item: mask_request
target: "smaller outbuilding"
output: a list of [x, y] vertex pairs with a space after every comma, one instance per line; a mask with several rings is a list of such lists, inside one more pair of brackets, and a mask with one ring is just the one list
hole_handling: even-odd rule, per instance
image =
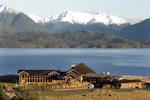
[[142, 88], [144, 84], [141, 80], [137, 79], [127, 80], [129, 79], [121, 79], [123, 80], [114, 81], [113, 84], [114, 82], [114, 87], [117, 88]]
[[150, 83], [146, 83], [148, 82], [144, 83], [145, 88], [149, 90], [150, 88]]

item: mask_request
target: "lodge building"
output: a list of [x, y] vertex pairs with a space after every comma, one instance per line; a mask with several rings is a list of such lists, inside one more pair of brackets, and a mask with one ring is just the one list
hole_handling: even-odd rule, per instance
[[106, 84], [108, 84], [114, 86], [116, 88], [141, 88], [143, 86], [143, 82], [141, 80], [133, 79], [131, 80], [125, 79], [121, 77], [114, 77], [112, 76], [108, 73], [103, 74], [99, 74], [92, 70], [90, 67], [83, 63], [79, 63], [81, 64], [73, 65], [72, 65], [70, 69], [68, 71], [64, 72], [63, 72], [59, 70], [18, 70], [19, 82], [19, 84], [24, 85], [34, 83], [49, 83], [55, 80], [57, 80], [66, 82], [70, 82], [81, 81], [79, 82], [85, 81], [89, 82], [93, 84], [94, 84], [94, 86], [101, 88]]
[[52, 81], [53, 80], [57, 80], [61, 79], [61, 75], [62, 76], [64, 72], [62, 72], [55, 70], [18, 70], [19, 81], [19, 85], [20, 84], [24, 85], [23, 84], [38, 83], [45, 83], [43, 82], [47, 83]]
[[92, 69], [85, 64], [83, 63], [81, 63], [77, 65], [72, 65], [70, 69], [69, 69], [64, 77], [63, 77], [66, 82], [74, 81], [78, 81], [82, 82], [84, 78], [84, 75], [88, 73], [95, 73]]
[[19, 81], [19, 85], [20, 84], [24, 85], [22, 84], [38, 83], [48, 83], [53, 81], [54, 80], [64, 80], [65, 82], [78, 81], [82, 81], [83, 79], [84, 74], [89, 73], [96, 73], [91, 69], [86, 65], [87, 64], [81, 63], [80, 64], [72, 66], [67, 72], [62, 72], [59, 70], [60, 71], [56, 70], [18, 70]]

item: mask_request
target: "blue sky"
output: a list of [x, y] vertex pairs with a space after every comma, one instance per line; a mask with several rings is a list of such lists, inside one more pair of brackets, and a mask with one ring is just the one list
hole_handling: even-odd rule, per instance
[[146, 18], [150, 18], [150, 5], [150, 0], [0, 0], [0, 4], [6, 4], [18, 10], [22, 11], [26, 13], [35, 13], [42, 16], [48, 16], [62, 12], [66, 10], [81, 11], [89, 12], [94, 11], [99, 11], [114, 15], [117, 15], [129, 18], [139, 18], [137, 19]]

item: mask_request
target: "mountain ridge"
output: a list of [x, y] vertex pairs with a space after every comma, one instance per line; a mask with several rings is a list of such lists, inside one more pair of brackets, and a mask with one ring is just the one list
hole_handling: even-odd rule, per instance
[[93, 13], [81, 12], [66, 11], [60, 14], [56, 15], [55, 15], [51, 17], [49, 22], [55, 22], [53, 23], [62, 22], [67, 22], [73, 24], [91, 24], [98, 23], [102, 23], [106, 25], [116, 24], [117, 25], [128, 23], [127, 20], [126, 20], [123, 18], [116, 16], [110, 16], [105, 13], [97, 12], [99, 13], [95, 13], [91, 14]]
[[[30, 36], [29, 32], [30, 33], [32, 38], [38, 37], [35, 34], [36, 32], [39, 37], [39, 33], [43, 32], [41, 33], [52, 34], [48, 37], [54, 41], [52, 38], [54, 38], [59, 41], [66, 41], [63, 43], [68, 43], [66, 39], [65, 40], [63, 36], [58, 38], [52, 35], [61, 35], [67, 32], [72, 33], [74, 34], [66, 34], [71, 37], [74, 36], [76, 37], [76, 34], [90, 38], [86, 35], [90, 35], [91, 34], [85, 31], [94, 31], [100, 33], [105, 33], [107, 37], [111, 37], [111, 35], [115, 35], [120, 36], [116, 38], [118, 38], [123, 37], [121, 38], [125, 38], [128, 40], [134, 40], [136, 45], [139, 43], [144, 44], [142, 45], [149, 44], [150, 42], [150, 19], [148, 19], [141, 21], [135, 21], [124, 18], [118, 16], [108, 15], [105, 13], [98, 12], [94, 13], [80, 12], [66, 11], [60, 14], [55, 15], [48, 18], [42, 17], [37, 16], [39, 15], [33, 14], [26, 14], [20, 11], [18, 11], [8, 6], [4, 5], [0, 5], [0, 36], [6, 33], [8, 36], [14, 35], [19, 38], [21, 38], [15, 35], [19, 33], [24, 34], [23, 36], [27, 37]], [[129, 44], [126, 40], [122, 39], [120, 39], [125, 41], [129, 46]], [[77, 43], [78, 42], [72, 41], [73, 43]], [[84, 33], [80, 33], [81, 30]], [[79, 39], [80, 37], [77, 36]], [[14, 42], [16, 41], [11, 40]], [[88, 43], [91, 43], [91, 39], [90, 42]], [[95, 35], [95, 33], [92, 34]], [[29, 35], [28, 36], [24, 36], [27, 35]], [[40, 36], [39, 39], [41, 39]], [[96, 42], [98, 41], [93, 41]]]
[[[22, 11], [15, 10], [15, 9], [7, 5], [2, 4], [1, 6], [0, 4], [0, 13], [15, 13], [13, 14], [23, 13], [29, 17], [36, 23], [47, 23], [57, 21], [65, 22], [75, 23], [80, 24], [87, 24], [92, 23], [90, 24], [97, 23], [102, 23], [106, 25], [115, 24], [119, 25], [121, 24], [130, 23], [128, 19], [124, 18], [119, 16], [109, 15], [103, 12], [97, 12], [93, 13], [92, 11], [92, 13], [84, 12], [75, 11], [67, 10], [59, 14], [48, 16], [50, 17], [41, 17], [36, 14], [27, 14]], [[62, 19], [66, 19], [63, 17], [71, 17], [73, 18], [64, 20]], [[87, 21], [83, 22], [81, 21], [84, 20], [87, 19]], [[86, 18], [89, 17], [89, 19]], [[56, 21], [56, 18], [58, 20]], [[59, 18], [62, 17], [64, 18]], [[135, 20], [134, 22], [136, 23]]]
[[148, 19], [147, 19], [139, 23], [133, 25], [127, 26], [127, 27], [123, 29], [119, 32], [120, 36], [124, 36], [126, 38], [141, 42], [146, 43], [150, 43], [150, 18]]
[[62, 34], [52, 34], [41, 32], [23, 32], [8, 34], [1, 34], [0, 37], [0, 47], [3, 48], [41, 48], [141, 48], [150, 47], [150, 45], [145, 45], [135, 41], [130, 40], [120, 37], [116, 35], [110, 35], [103, 33], [92, 31], [79, 31], [77, 32], [66, 32]]

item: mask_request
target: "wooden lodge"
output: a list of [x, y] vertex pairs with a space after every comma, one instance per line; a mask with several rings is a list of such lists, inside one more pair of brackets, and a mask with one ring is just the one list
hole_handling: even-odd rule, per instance
[[74, 81], [78, 81], [82, 82], [83, 80], [84, 75], [88, 73], [95, 73], [92, 69], [85, 64], [83, 63], [79, 63], [81, 64], [71, 66], [71, 69], [69, 69], [64, 77], [63, 77], [66, 82]]
[[18, 70], [19, 82], [19, 84], [24, 84], [37, 83], [41, 83], [45, 82], [48, 83], [54, 80], [64, 80], [66, 82], [77, 81], [81, 81], [83, 80], [83, 76], [88, 73], [95, 73], [94, 71], [85, 64], [84, 63], [80, 63], [80, 64], [72, 66], [67, 72], [63, 72], [55, 70]]
[[[96, 87], [101, 88], [106, 85], [111, 85], [115, 88], [117, 89], [122, 88], [142, 88], [143, 84], [144, 83], [140, 80], [136, 79], [129, 80], [119, 76], [115, 77], [110, 75], [109, 73], [105, 73], [99, 74], [94, 71], [89, 67], [85, 64], [83, 63], [82, 63], [75, 65], [71, 66], [71, 67], [68, 71], [64, 72], [62, 72], [59, 70], [18, 70], [19, 82], [19, 84], [23, 85], [33, 83], [49, 83], [53, 81], [53, 80], [57, 80], [66, 82], [70, 82], [81, 81], [79, 82], [86, 81], [91, 83]], [[149, 86], [150, 88], [150, 85]]]
[[23, 84], [38, 83], [42, 83], [46, 82], [47, 83], [52, 81], [53, 80], [60, 80], [62, 75], [65, 73], [63, 72], [62, 72], [55, 70], [18, 70], [19, 82], [19, 84], [25, 85]]

